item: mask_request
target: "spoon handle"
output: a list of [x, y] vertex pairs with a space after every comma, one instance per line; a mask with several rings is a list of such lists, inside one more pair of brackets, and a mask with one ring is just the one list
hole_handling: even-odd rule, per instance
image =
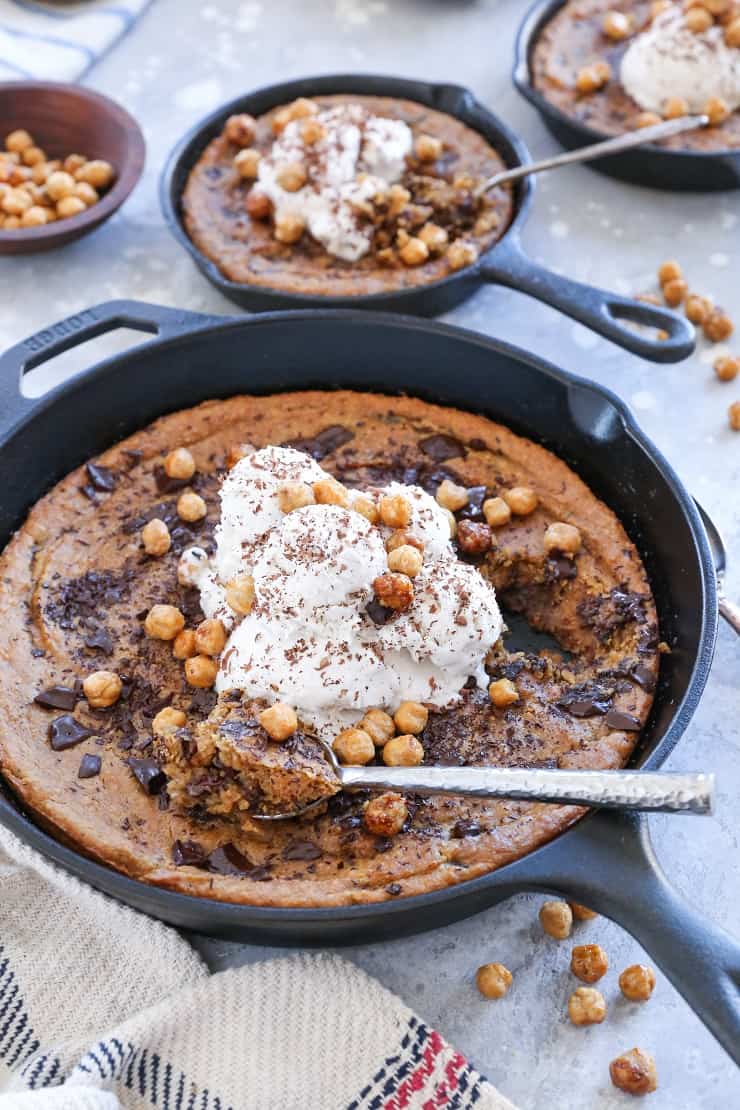
[[712, 812], [713, 775], [631, 771], [552, 770], [523, 768], [441, 767], [374, 767], [341, 767], [340, 777], [343, 788], [391, 789], [428, 795], [453, 794], [623, 809], [632, 809], [657, 812], [679, 812], [704, 815]]
[[719, 601], [719, 611], [722, 616], [738, 635], [740, 635], [740, 606], [721, 595]]
[[707, 125], [708, 117], [704, 115], [692, 115], [669, 120], [647, 127], [626, 132], [613, 138], [583, 147], [534, 163], [528, 163], [495, 175], [487, 180], [475, 190], [476, 195], [482, 195], [492, 187], [523, 178], [531, 174], [572, 164], [584, 162], [623, 151]]

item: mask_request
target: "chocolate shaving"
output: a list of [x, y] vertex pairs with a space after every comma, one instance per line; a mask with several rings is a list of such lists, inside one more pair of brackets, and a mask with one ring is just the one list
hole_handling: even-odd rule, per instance
[[90, 483], [94, 490], [104, 492], [110, 492], [116, 487], [116, 477], [110, 469], [104, 466], [92, 463], [86, 464], [86, 470]]
[[99, 651], [106, 655], [112, 655], [114, 646], [113, 640], [109, 632], [104, 628], [99, 628], [86, 637], [84, 641], [85, 646], [90, 650]]
[[152, 796], [159, 794], [165, 787], [167, 780], [166, 774], [154, 759], [130, 757], [126, 761], [133, 774], [146, 793]]

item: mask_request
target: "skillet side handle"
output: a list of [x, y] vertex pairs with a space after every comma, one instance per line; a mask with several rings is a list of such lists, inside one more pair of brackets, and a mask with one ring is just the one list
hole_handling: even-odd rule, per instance
[[[654, 362], [669, 363], [683, 360], [693, 352], [695, 345], [695, 331], [687, 319], [667, 309], [613, 293], [561, 276], [537, 264], [524, 253], [515, 235], [509, 232], [482, 261], [478, 273], [483, 280], [500, 284], [527, 294], [567, 315], [632, 353]], [[668, 333], [665, 339], [640, 334], [624, 321]]]
[[703, 916], [671, 886], [655, 857], [646, 819], [630, 812], [614, 813], [599, 810], [580, 824], [573, 832], [551, 846], [558, 851], [543, 853], [539, 882], [535, 867], [527, 879], [527, 885], [559, 891], [618, 922], [639, 941], [731, 1057], [740, 1067], [740, 942]]
[[127, 328], [163, 338], [168, 338], [222, 318], [209, 316], [131, 300], [114, 300], [86, 309], [54, 323], [6, 350], [0, 357], [0, 432], [8, 431], [42, 399], [26, 399], [21, 392], [21, 382], [25, 373], [54, 357], [89, 340], [119, 328]]

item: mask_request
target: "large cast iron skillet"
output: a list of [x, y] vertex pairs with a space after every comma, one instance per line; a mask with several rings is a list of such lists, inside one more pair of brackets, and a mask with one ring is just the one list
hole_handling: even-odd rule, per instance
[[[246, 112], [256, 116], [296, 98], [337, 93], [376, 95], [410, 99], [454, 116], [483, 135], [511, 167], [531, 160], [522, 140], [463, 87], [382, 76], [338, 75], [297, 80], [274, 85], [240, 97], [217, 110], [190, 130], [171, 153], [162, 175], [159, 193], [164, 215], [170, 229], [204, 275], [223, 294], [241, 307], [255, 311], [315, 307], [343, 307], [398, 311], [431, 317], [450, 310], [487, 281], [517, 289], [567, 314], [631, 352], [657, 362], [672, 362], [687, 357], [693, 349], [693, 331], [684, 318], [673, 312], [577, 282], [543, 268], [523, 253], [519, 237], [533, 197], [533, 177], [516, 185], [514, 220], [504, 236], [472, 266], [430, 284], [395, 292], [360, 296], [297, 295], [231, 281], [192, 243], [183, 226], [180, 200], [190, 171], [210, 141], [222, 131], [225, 120], [233, 113]], [[627, 326], [623, 320], [668, 332], [665, 341]]]
[[[6, 479], [0, 506], [0, 545], [4, 544], [38, 497], [76, 465], [164, 413], [214, 397], [331, 386], [416, 394], [423, 398], [487, 414], [555, 450], [617, 512], [645, 559], [656, 597], [663, 636], [675, 649], [664, 658], [654, 706], [634, 764], [658, 768], [685, 731], [705, 685], [714, 646], [717, 618], [715, 578], [708, 543], [694, 504], [667, 463], [635, 425], [627, 409], [614, 395], [508, 345], [447, 326], [389, 315], [330, 310], [271, 314], [244, 319], [210, 318], [134, 302], [114, 302], [86, 310], [29, 338], [0, 357], [0, 463]], [[669, 885], [654, 859], [645, 820], [597, 811], [545, 847], [491, 874], [442, 891], [376, 905], [321, 909], [274, 909], [222, 904], [144, 885], [86, 859], [45, 834], [7, 797], [0, 796], [0, 820], [27, 842], [93, 885], [150, 914], [182, 927], [235, 939], [300, 945], [363, 942], [437, 927], [483, 909], [519, 890], [554, 890], [617, 919], [640, 940], [734, 1057], [740, 1060], [740, 946], [683, 901]], [[39, 399], [24, 399], [18, 390], [22, 374], [57, 353], [119, 326], [158, 334], [156, 339], [99, 364]]]
[[[674, 191], [718, 191], [740, 188], [740, 150], [702, 151], [679, 150], [651, 144], [592, 161], [590, 165], [595, 169], [621, 180], [639, 185]], [[549, 101], [534, 87], [531, 77], [530, 61], [534, 45], [541, 31], [567, 0], [535, 0], [520, 26], [517, 36], [512, 79], [519, 92], [535, 107], [549, 130], [566, 149], [576, 149], [603, 140], [607, 135], [565, 113]]]

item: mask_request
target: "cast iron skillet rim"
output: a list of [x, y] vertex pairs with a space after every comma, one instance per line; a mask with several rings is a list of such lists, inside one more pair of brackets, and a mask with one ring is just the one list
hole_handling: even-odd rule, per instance
[[[240, 95], [196, 122], [177, 143], [168, 155], [160, 176], [159, 197], [166, 224], [196, 264], [217, 285], [224, 289], [279, 295], [285, 302], [330, 307], [333, 302], [350, 300], [360, 306], [371, 306], [392, 296], [402, 305], [404, 299], [420, 292], [445, 288], [464, 278], [477, 277], [484, 261], [499, 244], [504, 242], [526, 217], [533, 199], [535, 180], [532, 175], [517, 183], [511, 220], [504, 234], [490, 245], [471, 266], [420, 286], [369, 294], [322, 295], [294, 293], [276, 289], [268, 284], [255, 285], [231, 281], [192, 241], [184, 228], [179, 198], [173, 198], [174, 180], [187, 149], [197, 140], [202, 140], [187, 164], [190, 171], [210, 141], [205, 134], [232, 114], [242, 109], [245, 101], [256, 96], [275, 96], [274, 105], [279, 104], [295, 95], [291, 89], [306, 95], [303, 85], [310, 84], [316, 95], [342, 94], [346, 85], [348, 93], [357, 91], [354, 86], [367, 83], [369, 89], [361, 95], [384, 95], [374, 85], [395, 86], [398, 91], [386, 95], [404, 96], [415, 101], [413, 89], [424, 85], [432, 94], [447, 90], [458, 93], [479, 113], [485, 116], [491, 130], [499, 133], [512, 148], [521, 166], [532, 161], [524, 140], [480, 101], [468, 87], [451, 82], [431, 82], [385, 74], [343, 73], [318, 76], [310, 75], [260, 87]], [[473, 130], [478, 130], [470, 120], [461, 115], [452, 116]], [[402, 93], [398, 86], [408, 86], [407, 94]], [[489, 142], [489, 136], [477, 131]], [[495, 148], [502, 158], [504, 153]]]
[[[647, 453], [671, 489], [690, 526], [702, 584], [703, 602], [698, 653], [684, 694], [665, 733], [642, 765], [646, 770], [662, 765], [684, 732], [705, 688], [717, 633], [716, 581], [711, 553], [696, 506], [671, 466], [639, 427], [626, 404], [607, 387], [585, 380], [507, 342], [451, 325], [386, 313], [371, 314], [326, 308], [321, 310], [279, 311], [252, 316], [230, 318], [190, 328], [177, 335], [152, 340], [145, 345], [165, 352], [211, 332], [256, 327], [294, 319], [322, 321], [342, 320], [364, 325], [431, 332], [474, 344], [526, 364], [569, 387], [589, 390], [605, 398], [617, 411], [627, 434]], [[453, 900], [464, 892], [473, 893], [498, 884], [508, 871], [551, 847], [565, 835], [589, 821], [589, 815], [577, 821], [549, 841], [496, 870], [435, 891], [374, 903], [310, 908], [300, 907], [270, 907], [228, 902], [180, 892], [134, 879], [69, 847], [48, 834], [0, 791], [0, 807], [6, 814], [10, 828], [49, 857], [76, 873], [80, 870], [103, 889], [115, 884], [118, 894], [144, 892], [164, 910], [206, 903], [220, 919], [220, 925], [240, 925], [245, 914], [253, 926], [278, 921], [319, 923], [392, 916]], [[36, 415], [52, 407], [60, 395], [86, 387], [90, 380], [124, 368], [126, 360], [141, 355], [141, 343], [121, 353], [113, 355], [34, 400], [27, 399], [27, 408], [9, 435], [18, 436]]]
[[[515, 40], [512, 82], [523, 97], [533, 105], [539, 113], [582, 131], [585, 139], [596, 142], [614, 137], [614, 133], [601, 131], [568, 114], [548, 100], [532, 83], [531, 74], [530, 56], [540, 31], [569, 0], [534, 0], [519, 26]], [[663, 158], [671, 157], [680, 160], [691, 160], [695, 159], [710, 160], [738, 153], [734, 148], [725, 148], [715, 151], [708, 151], [667, 148], [655, 143], [649, 143], [640, 148], [645, 152], [656, 154]]]

